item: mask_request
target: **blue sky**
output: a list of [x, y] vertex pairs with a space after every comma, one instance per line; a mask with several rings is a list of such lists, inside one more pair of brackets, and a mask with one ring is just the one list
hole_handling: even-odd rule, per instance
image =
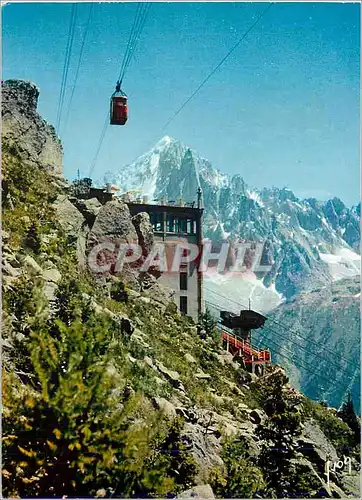
[[[286, 186], [302, 197], [314, 196], [321, 199], [337, 195], [349, 205], [359, 202], [359, 54], [360, 4], [296, 3], [275, 4], [244, 41], [195, 97], [164, 131], [162, 127], [179, 107], [226, 54], [266, 7], [264, 3], [154, 3], [151, 9], [133, 60], [126, 75], [123, 86], [129, 98], [129, 121], [125, 127], [108, 127], [93, 177], [102, 178], [105, 171], [119, 169], [147, 150], [166, 134], [186, 143], [224, 172], [241, 174], [249, 185], [257, 187]], [[95, 153], [136, 11], [135, 3], [96, 3], [94, 9], [68, 124], [60, 133], [64, 148], [64, 174], [69, 179], [75, 178], [78, 169], [86, 176]], [[3, 79], [16, 78], [34, 81], [40, 87], [39, 112], [46, 120], [55, 125], [69, 25], [71, 4], [7, 4], [2, 11], [3, 39]], [[66, 110], [90, 4], [82, 3], [78, 7], [74, 46], [70, 64], [65, 106]]]

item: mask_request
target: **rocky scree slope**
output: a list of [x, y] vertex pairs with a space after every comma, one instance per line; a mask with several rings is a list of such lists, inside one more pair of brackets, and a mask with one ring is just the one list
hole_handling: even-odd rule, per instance
[[[126, 497], [157, 496], [244, 497], [297, 496], [300, 492], [312, 496], [359, 496], [358, 453], [349, 427], [338, 418], [334, 410], [312, 402], [291, 388], [282, 368], [274, 365], [263, 378], [254, 377], [246, 371], [241, 359], [233, 359], [222, 350], [215, 335], [202, 341], [192, 320], [178, 314], [167, 293], [152, 276], [139, 276], [133, 268], [120, 275], [91, 276], [85, 265], [87, 254], [94, 243], [110, 237], [139, 241], [148, 252], [152, 231], [146, 214], [132, 220], [125, 204], [116, 200], [101, 207], [96, 200], [79, 201], [69, 196], [45, 168], [24, 166], [22, 157], [4, 145], [3, 174], [8, 186], [8, 197], [3, 199], [3, 345], [4, 349], [3, 398], [3, 490], [6, 496], [26, 496], [93, 495], [107, 497], [121, 494]], [[342, 452], [350, 455], [353, 463], [352, 476], [337, 472], [331, 476], [331, 489], [325, 484], [324, 469], [328, 457], [335, 461]], [[275, 473], [268, 465], [280, 450], [280, 481], [275, 484]]]

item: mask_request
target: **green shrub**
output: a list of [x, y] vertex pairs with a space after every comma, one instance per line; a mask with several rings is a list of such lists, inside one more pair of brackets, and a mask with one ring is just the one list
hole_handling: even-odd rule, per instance
[[250, 456], [245, 442], [242, 439], [237, 441], [226, 441], [223, 446], [221, 457], [225, 465], [224, 469], [217, 467], [213, 468], [210, 473], [209, 480], [214, 492], [218, 497], [231, 498], [253, 498], [255, 494], [264, 491], [265, 485], [261, 469], [254, 464]]
[[355, 444], [354, 436], [352, 431], [346, 423], [329, 409], [307, 398], [303, 399], [303, 419], [311, 418], [316, 421], [327, 438], [335, 447], [338, 452], [348, 453], [348, 450], [352, 448]]

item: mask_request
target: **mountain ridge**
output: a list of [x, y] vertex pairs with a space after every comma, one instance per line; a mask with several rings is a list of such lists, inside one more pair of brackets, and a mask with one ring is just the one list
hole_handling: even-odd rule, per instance
[[[177, 200], [182, 197], [188, 202], [195, 198], [197, 188], [202, 187], [204, 210], [203, 225], [204, 236], [216, 244], [227, 241], [233, 243], [241, 238], [251, 241], [260, 240], [264, 241], [264, 257], [271, 265], [271, 269], [262, 275], [248, 273], [248, 277], [226, 272], [222, 274], [208, 270], [204, 275], [205, 297], [208, 307], [218, 316], [217, 307], [237, 313], [249, 304], [255, 310], [278, 320], [288, 317], [287, 326], [289, 333], [282, 344], [290, 349], [295, 363], [290, 365], [290, 374], [299, 373], [294, 379], [294, 383], [313, 398], [322, 386], [327, 401], [338, 406], [343, 399], [349, 383], [339, 367], [333, 364], [333, 354], [324, 355], [320, 365], [331, 374], [328, 383], [323, 382], [323, 369], [317, 371], [321, 377], [313, 378], [314, 390], [308, 382], [308, 369], [297, 367], [299, 358], [308, 366], [310, 361], [314, 359], [312, 354], [300, 356], [301, 351], [290, 333], [296, 327], [313, 340], [321, 343], [321, 349], [330, 342], [337, 350], [346, 343], [352, 347], [343, 354], [350, 363], [356, 363], [355, 352], [360, 333], [360, 322], [358, 314], [358, 298], [347, 292], [350, 286], [355, 287], [360, 273], [360, 259], [359, 250], [360, 230], [359, 226], [360, 204], [349, 209], [337, 196], [323, 203], [313, 198], [301, 200], [289, 189], [272, 187], [259, 190], [249, 187], [241, 175], [229, 176], [214, 168], [209, 161], [174, 139], [165, 137], [153, 148], [123, 170], [121, 176], [114, 174], [113, 181], [126, 191], [130, 185], [158, 199]], [[338, 293], [345, 296], [345, 308], [337, 307], [332, 298], [334, 290], [340, 287], [346, 290]], [[346, 328], [346, 310], [351, 312], [351, 331]], [[280, 338], [271, 332], [269, 336], [271, 344], [280, 342]], [[334, 380], [342, 377], [345, 389], [334, 384]], [[354, 394], [359, 391], [354, 381]], [[318, 329], [330, 332], [322, 335]]]
[[[230, 176], [213, 167], [210, 161], [198, 155], [195, 151], [169, 136], [165, 136], [154, 147], [117, 173], [106, 173], [123, 191], [137, 189], [151, 201], [157, 199], [194, 201], [198, 186], [202, 189], [203, 203], [205, 208], [203, 225], [205, 237], [215, 242], [225, 241], [234, 242], [241, 236], [249, 240], [263, 240], [268, 247], [268, 251], [274, 264], [271, 270], [263, 277], [262, 282], [266, 287], [275, 286], [276, 291], [288, 299], [302, 290], [325, 284], [341, 277], [359, 275], [358, 255], [360, 234], [359, 225], [360, 204], [349, 209], [338, 197], [323, 203], [313, 198], [299, 200], [290, 189], [273, 187], [260, 190], [249, 187], [243, 177], [238, 174]], [[295, 270], [295, 279], [291, 279], [287, 268]]]

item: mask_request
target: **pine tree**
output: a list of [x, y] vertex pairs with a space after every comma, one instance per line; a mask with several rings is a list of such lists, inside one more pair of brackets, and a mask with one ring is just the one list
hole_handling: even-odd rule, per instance
[[264, 442], [259, 459], [259, 466], [263, 469], [265, 477], [270, 493], [278, 496], [282, 496], [291, 491], [291, 481], [293, 468], [291, 460], [295, 457], [295, 449], [293, 445], [296, 436], [300, 434], [301, 426], [301, 418], [293, 403], [288, 397], [283, 388], [289, 379], [283, 374], [277, 372], [269, 377], [269, 382], [268, 387], [263, 388], [267, 396], [263, 408], [267, 416], [266, 422], [261, 424], [257, 427], [256, 432], [259, 437]]
[[30, 248], [32, 250], [37, 254], [39, 254], [41, 249], [42, 241], [41, 243], [40, 233], [40, 229], [39, 222], [37, 221], [31, 223], [30, 227], [27, 232], [24, 242], [26, 247]]
[[216, 329], [217, 322], [216, 320], [212, 315], [209, 309], [205, 309], [207, 310], [203, 313], [200, 313], [199, 318], [198, 324], [199, 330], [204, 330], [207, 337], [211, 337], [215, 339], [215, 341], [219, 337], [218, 333]]
[[347, 396], [347, 401], [344, 402], [338, 412], [338, 415], [350, 428], [353, 431], [354, 435], [355, 444], [359, 444], [361, 437], [361, 427], [360, 422], [355, 412], [352, 397], [350, 391]]

